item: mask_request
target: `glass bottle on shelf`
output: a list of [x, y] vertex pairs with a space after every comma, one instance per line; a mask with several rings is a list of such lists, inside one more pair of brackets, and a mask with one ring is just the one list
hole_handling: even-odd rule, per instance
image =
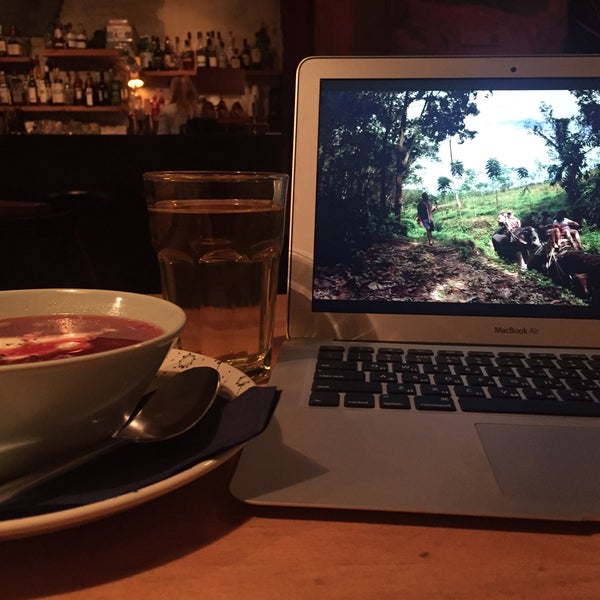
[[18, 57], [24, 56], [24, 48], [21, 40], [17, 37], [14, 25], [11, 25], [10, 34], [6, 42], [7, 56]]
[[165, 36], [163, 53], [164, 59], [164, 69], [168, 70], [172, 70], [176, 67], [174, 55], [169, 36]]
[[100, 71], [99, 76], [99, 80], [96, 88], [97, 104], [100, 106], [107, 106], [110, 102], [108, 86], [107, 85], [105, 79], [104, 71]]
[[7, 42], [6, 38], [3, 34], [2, 30], [2, 26], [0, 23], [0, 57], [8, 55], [7, 54]]
[[207, 66], [211, 68], [216, 68], [218, 65], [217, 55], [216, 40], [214, 36], [214, 31], [209, 35], [207, 34], [208, 39], [206, 44], [207, 52]]
[[[50, 74], [49, 68], [47, 63], [44, 68], [44, 77], [40, 89], [39, 94], [44, 104], [50, 104], [52, 101], [52, 94]], [[44, 90], [41, 90], [42, 86]]]
[[74, 91], [70, 72], [67, 71], [65, 75], [64, 86], [64, 103], [67, 105], [74, 105]]
[[120, 79], [114, 71], [113, 69], [109, 69], [109, 97], [111, 106], [117, 106], [121, 105], [122, 101], [122, 84]]
[[257, 70], [262, 68], [262, 49], [261, 47], [259, 34], [258, 31], [255, 35], [255, 41], [251, 49], [251, 68]]
[[63, 28], [62, 24], [58, 21], [56, 21], [53, 27], [53, 49], [64, 49], [66, 45]]
[[77, 49], [83, 49], [87, 48], [87, 33], [85, 28], [83, 24], [79, 22], [76, 34], [75, 41], [75, 45]]
[[241, 58], [242, 67], [245, 69], [250, 69], [251, 65], [251, 51], [250, 46], [247, 39], [245, 37], [243, 40], [243, 44], [240, 58]]
[[87, 107], [93, 107], [95, 104], [95, 92], [92, 77], [90, 72], [88, 72], [86, 78], [84, 86], [84, 105]]
[[182, 68], [182, 54], [181, 41], [179, 36], [175, 36], [175, 39], [172, 56], [173, 60], [173, 68], [178, 70]]
[[54, 69], [51, 87], [52, 104], [57, 105], [65, 105], [65, 96], [64, 83], [60, 75], [60, 71], [58, 69]]
[[64, 29], [64, 34], [65, 44], [68, 49], [76, 49], [76, 36], [75, 32], [71, 23], [66, 23]]
[[196, 69], [206, 67], [206, 52], [201, 30], [197, 32], [197, 37], [195, 53], [196, 60], [195, 62]]
[[73, 88], [73, 104], [80, 106], [84, 104], [84, 99], [83, 82], [80, 76], [79, 72], [76, 71], [74, 75]]
[[240, 69], [242, 65], [242, 63], [238, 48], [234, 48], [232, 56], [230, 60], [230, 67], [233, 69]]
[[37, 105], [39, 102], [38, 89], [35, 76], [34, 74], [34, 70], [31, 70], [29, 74], [27, 88], [27, 103], [30, 105]]
[[151, 46], [150, 39], [148, 35], [141, 35], [138, 45], [138, 51], [140, 58], [140, 62], [142, 70], [151, 70], [152, 66], [153, 54]]
[[0, 71], [0, 105], [12, 105], [12, 96], [11, 91], [6, 78], [4, 71]]
[[217, 66], [220, 68], [227, 68], [228, 66], [225, 44], [222, 39], [221, 40], [220, 31], [217, 36]]
[[191, 32], [188, 32], [187, 37], [184, 41], [184, 48], [182, 56], [182, 68], [185, 70], [193, 70], [195, 65], [194, 60], [194, 52], [192, 46]]
[[160, 44], [160, 40], [158, 36], [154, 36], [152, 46], [153, 58], [152, 62], [153, 70], [164, 70], [165, 66], [164, 58], [164, 54]]

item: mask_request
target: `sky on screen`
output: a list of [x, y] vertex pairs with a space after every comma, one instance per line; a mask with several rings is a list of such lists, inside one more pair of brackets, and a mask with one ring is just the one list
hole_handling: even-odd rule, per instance
[[484, 166], [489, 158], [496, 158], [503, 168], [512, 169], [523, 167], [529, 172], [532, 181], [543, 181], [546, 177], [545, 167], [550, 161], [548, 150], [542, 138], [533, 134], [524, 126], [527, 122], [544, 120], [539, 108], [543, 102], [552, 107], [555, 118], [568, 117], [577, 114], [577, 108], [574, 97], [568, 92], [563, 90], [510, 91], [479, 92], [476, 101], [479, 111], [479, 115], [466, 119], [466, 127], [478, 132], [475, 138], [459, 145], [457, 138], [443, 142], [440, 146], [440, 161], [421, 161], [419, 175], [422, 180], [422, 188], [432, 194], [437, 194], [438, 177], [447, 177], [453, 180], [450, 169], [450, 151], [455, 161], [461, 161], [466, 169], [471, 169], [476, 172], [478, 181], [489, 182]]

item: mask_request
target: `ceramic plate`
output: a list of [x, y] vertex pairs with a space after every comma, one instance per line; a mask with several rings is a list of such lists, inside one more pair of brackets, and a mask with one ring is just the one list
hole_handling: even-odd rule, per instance
[[[215, 457], [201, 462], [177, 474], [147, 486], [97, 502], [64, 510], [28, 517], [0, 520], [0, 540], [29, 536], [64, 529], [102, 518], [125, 510], [163, 495], [184, 485], [204, 475], [233, 457], [241, 448], [243, 443]], [[254, 385], [253, 381], [241, 372], [228, 364], [197, 354], [180, 350], [171, 350], [159, 370], [158, 377], [164, 377], [192, 367], [201, 366], [211, 366], [219, 371], [221, 382], [219, 394], [231, 400]]]

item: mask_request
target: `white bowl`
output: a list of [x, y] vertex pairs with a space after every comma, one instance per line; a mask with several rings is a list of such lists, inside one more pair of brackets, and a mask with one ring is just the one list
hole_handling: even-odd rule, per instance
[[102, 290], [60, 289], [0, 291], [0, 320], [10, 317], [63, 314], [107, 315], [148, 322], [164, 331], [156, 337], [121, 348], [69, 358], [17, 364], [0, 365], [0, 484], [54, 462], [59, 461], [110, 437], [126, 420], [153, 378], [185, 323], [185, 315], [179, 307], [162, 299], [139, 294]]

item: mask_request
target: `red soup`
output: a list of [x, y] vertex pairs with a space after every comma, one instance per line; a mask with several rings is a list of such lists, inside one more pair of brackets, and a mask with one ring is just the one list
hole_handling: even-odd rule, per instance
[[84, 355], [111, 350], [135, 344], [158, 336], [165, 332], [158, 327], [142, 321], [113, 316], [89, 315], [67, 315], [56, 315], [30, 316], [0, 319], [0, 365], [5, 365], [52, 360]]

